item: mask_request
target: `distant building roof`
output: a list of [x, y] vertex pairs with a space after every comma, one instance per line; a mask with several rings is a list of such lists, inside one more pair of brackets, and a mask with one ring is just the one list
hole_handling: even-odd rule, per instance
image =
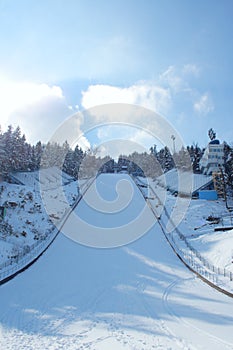
[[190, 195], [190, 176], [192, 176], [192, 186], [191, 190], [192, 194], [193, 195], [199, 191], [200, 190], [204, 189], [210, 185], [213, 181], [213, 180], [212, 176], [209, 176], [201, 174], [194, 174], [190, 172], [179, 171], [180, 178], [178, 182], [178, 173], [176, 168], [174, 168], [169, 171], [158, 177], [158, 181], [161, 186], [165, 187], [171, 191], [172, 192], [179, 192], [179, 181], [182, 182], [182, 187], [183, 191]]
[[216, 139], [215, 139], [211, 141], [210, 140], [209, 144], [220, 144], [220, 141]]

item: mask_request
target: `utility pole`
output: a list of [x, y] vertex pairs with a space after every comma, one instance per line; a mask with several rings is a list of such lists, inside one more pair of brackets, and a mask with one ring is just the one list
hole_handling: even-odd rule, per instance
[[173, 142], [173, 154], [175, 154], [175, 136], [173, 135], [171, 135], [171, 138]]

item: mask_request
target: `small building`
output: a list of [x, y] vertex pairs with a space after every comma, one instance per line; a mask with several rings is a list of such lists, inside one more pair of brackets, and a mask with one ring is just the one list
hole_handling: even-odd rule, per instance
[[206, 175], [210, 175], [214, 172], [220, 171], [219, 170], [219, 166], [222, 166], [224, 163], [224, 145], [219, 143], [221, 142], [215, 138], [214, 140], [210, 141], [206, 148], [202, 157], [200, 161], [200, 169], [202, 173]]
[[218, 195], [216, 190], [202, 190], [198, 192], [199, 199], [212, 200], [216, 200], [218, 199]]
[[121, 168], [121, 173], [128, 173], [128, 166], [126, 165], [122, 165]]
[[[157, 178], [158, 184], [163, 187], [167, 189], [171, 194], [178, 195], [191, 196], [194, 198], [198, 198], [201, 191], [210, 191], [214, 190], [213, 181], [213, 177], [201, 174], [195, 174], [191, 172], [179, 171], [179, 174], [175, 167]], [[181, 191], [181, 187], [182, 187], [182, 193]], [[179, 186], [180, 183], [182, 186]]]

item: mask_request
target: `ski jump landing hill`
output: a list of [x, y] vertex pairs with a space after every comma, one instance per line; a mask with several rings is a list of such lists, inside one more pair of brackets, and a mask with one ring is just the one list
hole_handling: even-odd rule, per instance
[[[0, 287], [0, 349], [47, 349], [56, 350], [64, 348], [68, 350], [87, 349], [95, 350], [114, 349], [118, 350], [185, 349], [233, 349], [233, 335], [232, 331], [233, 313], [232, 299], [218, 292], [203, 282], [187, 269], [174, 253], [165, 238], [149, 207], [146, 207], [147, 215], [154, 219], [154, 224], [148, 232], [137, 240], [125, 246], [108, 249], [91, 248], [77, 243], [60, 234], [39, 260], [23, 273]], [[75, 210], [76, 215], [94, 225], [102, 225], [106, 228], [112, 228], [114, 224], [125, 225], [127, 218], [133, 219], [145, 204], [144, 198], [134, 182], [128, 175], [106, 175], [98, 176], [96, 182], [92, 184]], [[131, 183], [133, 198], [123, 211], [111, 213], [98, 213], [98, 207], [93, 210], [85, 200], [86, 196], [95, 202], [96, 190], [109, 202], [117, 199], [117, 184], [121, 178]], [[69, 227], [69, 217], [65, 224]]]

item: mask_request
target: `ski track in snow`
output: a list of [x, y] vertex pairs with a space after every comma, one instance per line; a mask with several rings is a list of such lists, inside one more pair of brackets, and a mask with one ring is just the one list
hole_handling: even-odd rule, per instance
[[[164, 306], [168, 313], [171, 317], [176, 319], [177, 322], [176, 322], [180, 329], [182, 329], [182, 333], [186, 329], [190, 330], [193, 332], [195, 332], [200, 343], [200, 338], [205, 337], [205, 340], [208, 339], [208, 348], [215, 349], [223, 349], [223, 345], [225, 349], [232, 349], [232, 344], [224, 341], [223, 339], [217, 337], [210, 333], [205, 331], [199, 327], [194, 326], [193, 324], [186, 320], [185, 320], [178, 314], [173, 310], [169, 304], [169, 297], [172, 292], [172, 290], [175, 286], [184, 282], [184, 280], [182, 279], [177, 279], [166, 288], [163, 295], [163, 302]], [[196, 349], [196, 347], [191, 346], [191, 347], [186, 349]], [[181, 340], [182, 344], [183, 340]], [[190, 280], [190, 278], [187, 279]]]
[[[153, 349], [168, 350], [195, 350], [199, 349], [224, 350], [233, 349], [233, 336], [230, 330], [233, 319], [232, 299], [213, 290], [195, 277], [177, 258], [161, 233], [159, 226], [156, 224], [149, 232], [137, 241], [125, 247], [105, 250], [89, 248], [76, 244], [61, 234], [46, 253], [31, 267], [11, 281], [0, 287], [0, 350], [58, 350], [62, 349], [71, 350], [149, 350]], [[133, 181], [126, 175], [100, 175], [102, 185], [113, 182], [113, 189], [117, 180], [123, 178]], [[82, 206], [77, 206], [76, 211], [82, 210]], [[110, 216], [106, 215], [106, 220], [111, 220]], [[119, 212], [119, 223], [121, 217]]]

